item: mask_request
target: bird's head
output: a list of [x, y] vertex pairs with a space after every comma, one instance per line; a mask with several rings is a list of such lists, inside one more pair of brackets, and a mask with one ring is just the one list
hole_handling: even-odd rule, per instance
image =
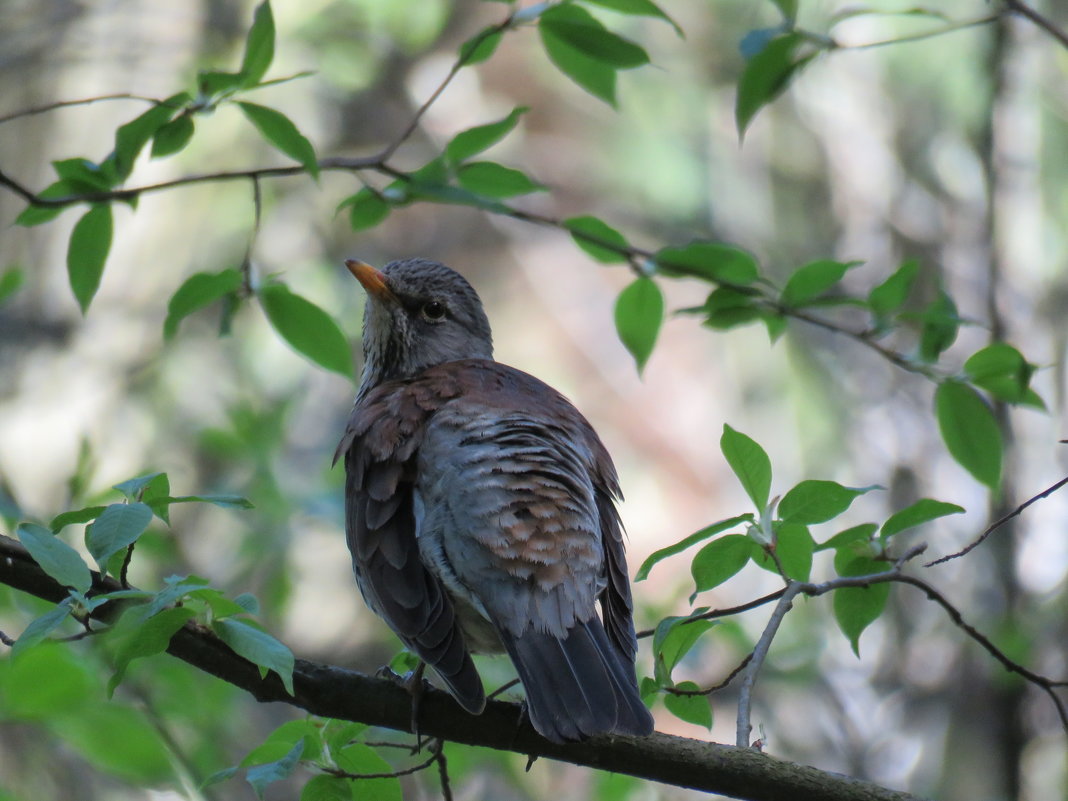
[[348, 260], [346, 265], [368, 293], [363, 322], [363, 349], [365, 360], [360, 391], [365, 391], [387, 380], [410, 377], [438, 364], [465, 358], [492, 358], [492, 341], [489, 323], [477, 293], [461, 275], [442, 264], [424, 259], [408, 259], [389, 263], [380, 271], [360, 261]]

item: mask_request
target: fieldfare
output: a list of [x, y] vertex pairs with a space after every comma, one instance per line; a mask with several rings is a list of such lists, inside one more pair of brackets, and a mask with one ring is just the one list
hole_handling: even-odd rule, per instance
[[456, 700], [472, 714], [483, 711], [487, 698], [470, 654], [507, 652], [525, 689], [528, 715], [535, 729], [552, 742], [576, 741], [601, 732], [647, 735], [654, 721], [639, 697], [634, 670], [636, 642], [620, 519], [613, 503], [620, 495], [612, 460], [591, 426], [567, 399], [534, 377], [493, 360], [490, 327], [478, 295], [462, 276], [442, 264], [420, 258], [389, 263], [381, 272], [357, 260], [345, 262], [367, 292], [363, 334], [364, 367], [356, 401], [334, 460], [344, 455], [346, 532], [356, 578], [365, 601], [415, 654], [435, 670]]

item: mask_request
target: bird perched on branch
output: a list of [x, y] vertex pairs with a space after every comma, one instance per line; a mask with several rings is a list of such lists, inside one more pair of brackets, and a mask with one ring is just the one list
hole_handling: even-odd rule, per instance
[[493, 360], [490, 326], [477, 293], [461, 275], [434, 261], [412, 259], [390, 263], [381, 271], [359, 261], [345, 262], [368, 293], [363, 334], [364, 369], [355, 405], [334, 460], [343, 456], [346, 470], [346, 530], [356, 578], [365, 601], [418, 657], [434, 669], [459, 703], [471, 713], [481, 713], [487, 698], [470, 654], [507, 652], [526, 691], [528, 717], [537, 731], [554, 742], [576, 741], [601, 732], [646, 735], [654, 723], [637, 690], [634, 669], [636, 642], [620, 521], [613, 502], [620, 495], [612, 460], [589, 423], [562, 395], [532, 376]]

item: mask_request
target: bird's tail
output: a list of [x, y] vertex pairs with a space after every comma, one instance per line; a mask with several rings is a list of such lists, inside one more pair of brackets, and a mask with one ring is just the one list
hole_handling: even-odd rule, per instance
[[528, 713], [535, 729], [549, 740], [556, 742], [577, 741], [599, 733], [614, 733], [644, 736], [653, 732], [653, 718], [641, 700], [631, 664], [610, 641], [599, 619], [595, 616], [570, 630], [564, 639], [530, 629], [518, 637], [502, 631], [502, 640], [516, 668], [526, 692]]

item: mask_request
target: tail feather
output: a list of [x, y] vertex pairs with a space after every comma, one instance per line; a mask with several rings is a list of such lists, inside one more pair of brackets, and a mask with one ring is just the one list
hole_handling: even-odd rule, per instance
[[527, 694], [528, 712], [535, 729], [549, 740], [560, 742], [581, 740], [595, 734], [607, 732], [647, 736], [653, 729], [653, 719], [640, 699], [631, 666], [611, 643], [599, 619], [595, 617], [570, 630], [565, 638], [558, 638], [547, 633], [530, 630], [519, 636], [502, 633], [502, 640], [516, 667]]

